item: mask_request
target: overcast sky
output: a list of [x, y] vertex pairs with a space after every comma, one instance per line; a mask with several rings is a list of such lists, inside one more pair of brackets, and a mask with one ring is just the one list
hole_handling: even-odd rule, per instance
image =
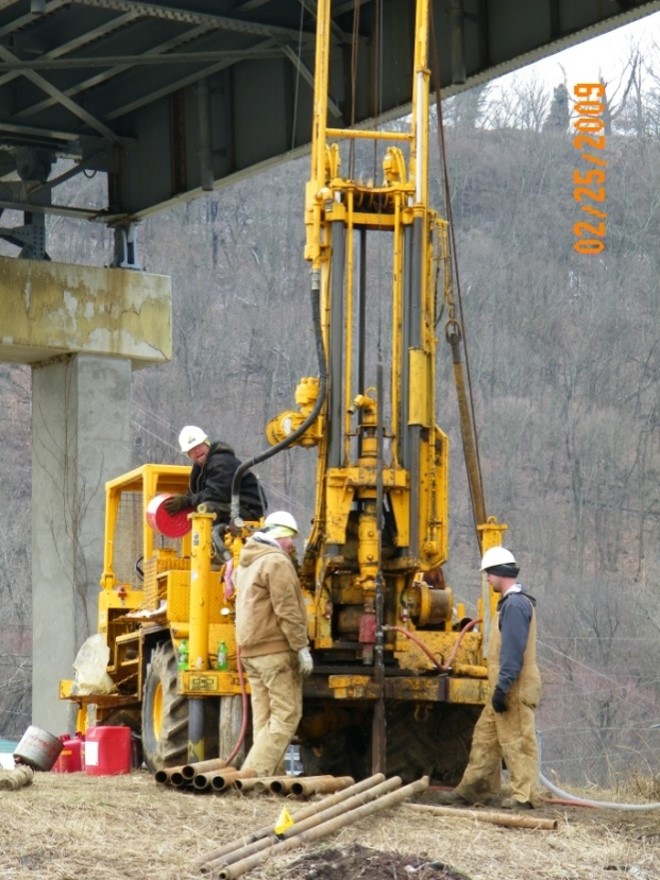
[[630, 55], [630, 47], [639, 45], [646, 53], [650, 52], [654, 42], [660, 47], [660, 11], [644, 17], [635, 22], [582, 43], [492, 82], [505, 86], [510, 78], [520, 78], [537, 77], [553, 87], [562, 82], [564, 78], [562, 66], [566, 73], [569, 92], [576, 83], [597, 82], [601, 73], [606, 83], [614, 81], [625, 67], [626, 61]]

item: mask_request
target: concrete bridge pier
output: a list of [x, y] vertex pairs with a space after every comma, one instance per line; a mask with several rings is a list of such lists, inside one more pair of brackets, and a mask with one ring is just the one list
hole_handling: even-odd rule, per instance
[[170, 278], [132, 271], [0, 258], [0, 294], [3, 304], [3, 323], [0, 341], [0, 361], [32, 365], [32, 559], [33, 659], [32, 723], [56, 734], [73, 730], [72, 705], [58, 699], [59, 680], [73, 677], [73, 661], [82, 642], [96, 630], [97, 599], [103, 560], [105, 481], [132, 467], [131, 385], [133, 368], [169, 360], [171, 353], [171, 291]]

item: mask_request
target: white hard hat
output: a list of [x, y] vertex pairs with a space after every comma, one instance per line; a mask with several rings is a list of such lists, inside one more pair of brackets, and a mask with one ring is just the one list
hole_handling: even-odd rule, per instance
[[482, 558], [480, 571], [483, 571], [494, 566], [505, 565], [517, 565], [516, 561], [512, 553], [502, 546], [497, 546], [486, 550]]
[[[288, 534], [298, 534], [298, 527], [295, 518], [289, 513], [285, 511], [277, 511], [268, 515], [264, 522], [264, 529], [273, 534], [275, 529], [286, 529]], [[273, 536], [277, 537], [284, 537], [285, 533]]]
[[208, 436], [200, 427], [189, 425], [183, 428], [179, 435], [179, 444], [182, 453], [186, 453], [195, 447], [208, 440]]

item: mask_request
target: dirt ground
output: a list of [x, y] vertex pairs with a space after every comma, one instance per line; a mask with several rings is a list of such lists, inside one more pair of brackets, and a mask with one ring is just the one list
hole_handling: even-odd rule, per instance
[[[225, 843], [239, 841], [257, 830], [276, 823], [285, 805], [293, 818], [311, 801], [268, 795], [244, 795], [233, 791], [218, 794], [192, 793], [157, 784], [147, 771], [112, 777], [94, 777], [83, 774], [35, 773], [33, 784], [15, 791], [0, 791], [0, 880], [43, 880], [143, 880], [205, 880], [199, 862]], [[496, 826], [474, 818], [473, 811], [457, 810], [448, 815], [419, 810], [404, 804], [370, 815], [315, 842], [304, 843], [281, 854], [275, 850], [243, 876], [251, 880], [517, 880], [660, 880], [660, 810], [637, 812], [593, 809], [546, 803], [533, 816], [556, 820], [556, 830], [534, 830]], [[433, 805], [433, 789], [414, 799]], [[613, 801], [611, 793], [603, 793], [602, 798]]]

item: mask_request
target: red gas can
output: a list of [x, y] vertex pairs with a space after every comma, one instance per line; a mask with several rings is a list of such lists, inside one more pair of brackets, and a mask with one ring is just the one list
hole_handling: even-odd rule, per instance
[[130, 727], [125, 726], [100, 726], [89, 728], [86, 733], [84, 747], [84, 770], [86, 774], [94, 776], [123, 774], [131, 771], [131, 760], [132, 752]]
[[76, 733], [72, 738], [68, 733], [59, 737], [63, 744], [63, 748], [50, 772], [66, 773], [79, 772], [82, 770], [82, 752], [84, 741], [84, 736], [80, 733]]

